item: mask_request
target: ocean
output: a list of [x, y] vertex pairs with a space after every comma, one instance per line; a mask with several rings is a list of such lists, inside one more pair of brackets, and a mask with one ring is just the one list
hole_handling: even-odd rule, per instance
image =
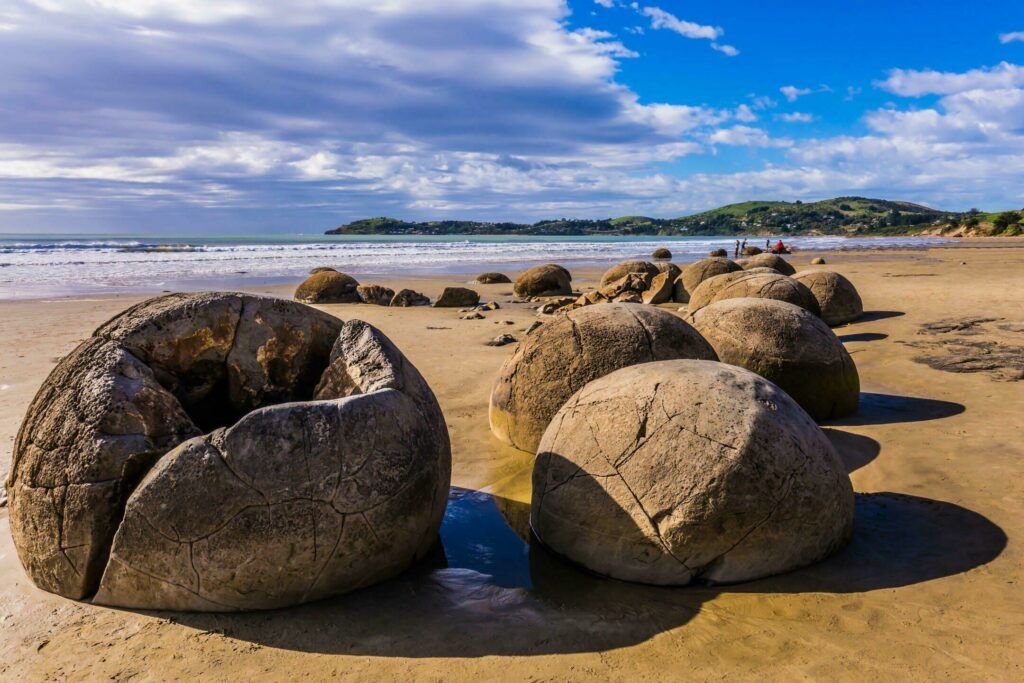
[[[677, 263], [698, 260], [714, 248], [732, 249], [735, 237], [551, 237], [529, 236], [414, 236], [238, 235], [143, 237], [116, 235], [0, 235], [0, 299], [46, 298], [55, 296], [218, 289], [284, 282], [302, 278], [314, 266], [330, 266], [357, 276], [432, 274], [471, 274], [485, 270], [517, 270], [531, 264], [555, 261], [570, 267], [600, 265], [630, 258], [648, 258], [656, 247], [670, 248]], [[955, 241], [940, 238], [916, 237], [847, 238], [839, 237], [796, 237], [790, 242], [797, 250], [922, 249]], [[764, 238], [748, 237], [749, 243], [763, 247]]]

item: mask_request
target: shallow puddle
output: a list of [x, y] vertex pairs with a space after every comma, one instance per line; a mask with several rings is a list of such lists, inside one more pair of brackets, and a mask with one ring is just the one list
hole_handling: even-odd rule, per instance
[[[457, 569], [468, 569], [491, 576], [494, 585], [506, 588], [532, 588], [529, 563], [529, 546], [525, 538], [512, 528], [491, 494], [452, 486], [440, 533], [448, 568]], [[510, 503], [523, 508], [528, 520], [528, 507], [520, 503]], [[524, 534], [529, 530], [525, 528], [519, 531]]]

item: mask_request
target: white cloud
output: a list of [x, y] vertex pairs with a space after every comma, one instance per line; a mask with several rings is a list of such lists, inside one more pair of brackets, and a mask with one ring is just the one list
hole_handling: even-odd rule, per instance
[[780, 87], [780, 91], [789, 102], [795, 102], [800, 97], [811, 93], [813, 91], [808, 88], [798, 88], [791, 85]]
[[777, 147], [789, 147], [793, 145], [793, 141], [785, 138], [778, 139], [772, 138], [762, 129], [743, 125], [736, 125], [729, 128], [725, 128], [714, 131], [709, 138], [709, 142], [713, 144], [721, 144], [735, 146], [760, 147], [764, 148]]
[[1024, 31], [1018, 31], [1016, 32], [1011, 32], [1000, 34], [999, 38], [1001, 43], [1006, 44], [1013, 42], [1024, 42]]
[[612, 8], [614, 4], [614, 0], [594, 0], [595, 3], [605, 8]]
[[931, 70], [914, 70], [892, 69], [885, 80], [876, 82], [877, 87], [897, 95], [908, 97], [919, 97], [925, 95], [948, 95], [973, 90], [989, 90], [1024, 86], [1024, 67], [1005, 62], [995, 66], [970, 70], [964, 73], [942, 72]]
[[775, 118], [778, 120], [789, 123], [807, 123], [812, 122], [816, 119], [813, 114], [801, 112], [791, 112], [789, 113], [784, 113], [776, 115]]
[[705, 39], [711, 41], [710, 48], [732, 57], [739, 55], [739, 50], [731, 45], [718, 43], [717, 39], [724, 35], [724, 30], [719, 27], [699, 24], [681, 19], [659, 7], [651, 6], [642, 8], [635, 2], [630, 6], [643, 15], [649, 18], [651, 28], [670, 30], [684, 37], [692, 39]]
[[741, 122], [748, 123], [755, 121], [759, 118], [748, 104], [741, 104], [736, 109], [734, 113], [735, 119]]

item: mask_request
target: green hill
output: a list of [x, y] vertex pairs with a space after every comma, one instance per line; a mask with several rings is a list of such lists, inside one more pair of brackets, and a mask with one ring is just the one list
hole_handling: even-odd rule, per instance
[[955, 234], [1014, 235], [1024, 231], [1019, 212], [985, 214], [974, 210], [965, 213], [947, 212], [908, 202], [849, 196], [813, 202], [750, 201], [728, 205], [685, 217], [662, 219], [639, 216], [627, 216], [605, 219], [576, 219], [564, 218], [541, 221], [531, 224], [467, 221], [441, 221], [411, 222], [393, 218], [380, 217], [357, 220], [326, 232], [330, 234], [446, 235], [450, 234], [585, 235], [650, 235], [683, 236], [716, 235], [882, 235], [909, 234]]

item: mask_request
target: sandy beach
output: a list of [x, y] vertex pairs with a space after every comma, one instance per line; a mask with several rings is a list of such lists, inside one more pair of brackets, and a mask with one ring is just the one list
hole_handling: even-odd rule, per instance
[[[0, 510], [0, 674], [3, 680], [241, 680], [350, 678], [354, 679], [609, 680], [853, 680], [1020, 680], [1024, 675], [1024, 605], [1021, 537], [1024, 532], [1024, 448], [1020, 441], [1024, 398], [1019, 362], [1024, 353], [1024, 245], [1011, 241], [926, 250], [824, 254], [827, 264], [857, 285], [867, 313], [861, 321], [835, 329], [858, 365], [862, 394], [858, 414], [822, 425], [845, 462], [857, 493], [855, 537], [847, 548], [824, 562], [782, 576], [733, 586], [660, 589], [599, 579], [572, 568], [527, 542], [532, 456], [504, 446], [488, 432], [488, 395], [499, 366], [514, 346], [488, 347], [485, 342], [507, 331], [520, 339], [537, 316], [533, 304], [511, 304], [511, 285], [470, 285], [500, 307], [480, 320], [462, 320], [457, 309], [330, 305], [319, 307], [342, 319], [362, 319], [382, 329], [421, 371], [440, 400], [453, 445], [453, 497], [443, 531], [448, 567], [428, 568], [347, 596], [282, 610], [229, 615], [135, 612], [78, 603], [36, 589], [17, 562], [5, 507]], [[30, 400], [55, 364], [104, 321], [145, 295], [0, 301], [0, 474], [8, 471], [15, 434]], [[981, 356], [995, 349], [1016, 357], [1018, 364], [967, 373], [938, 369], [949, 357]], [[445, 285], [465, 284], [465, 277], [378, 278], [364, 282], [417, 289], [434, 299]], [[595, 287], [602, 269], [573, 271], [577, 288]], [[249, 290], [289, 298], [295, 283]], [[790, 259], [801, 270], [818, 254], [807, 252]]]

